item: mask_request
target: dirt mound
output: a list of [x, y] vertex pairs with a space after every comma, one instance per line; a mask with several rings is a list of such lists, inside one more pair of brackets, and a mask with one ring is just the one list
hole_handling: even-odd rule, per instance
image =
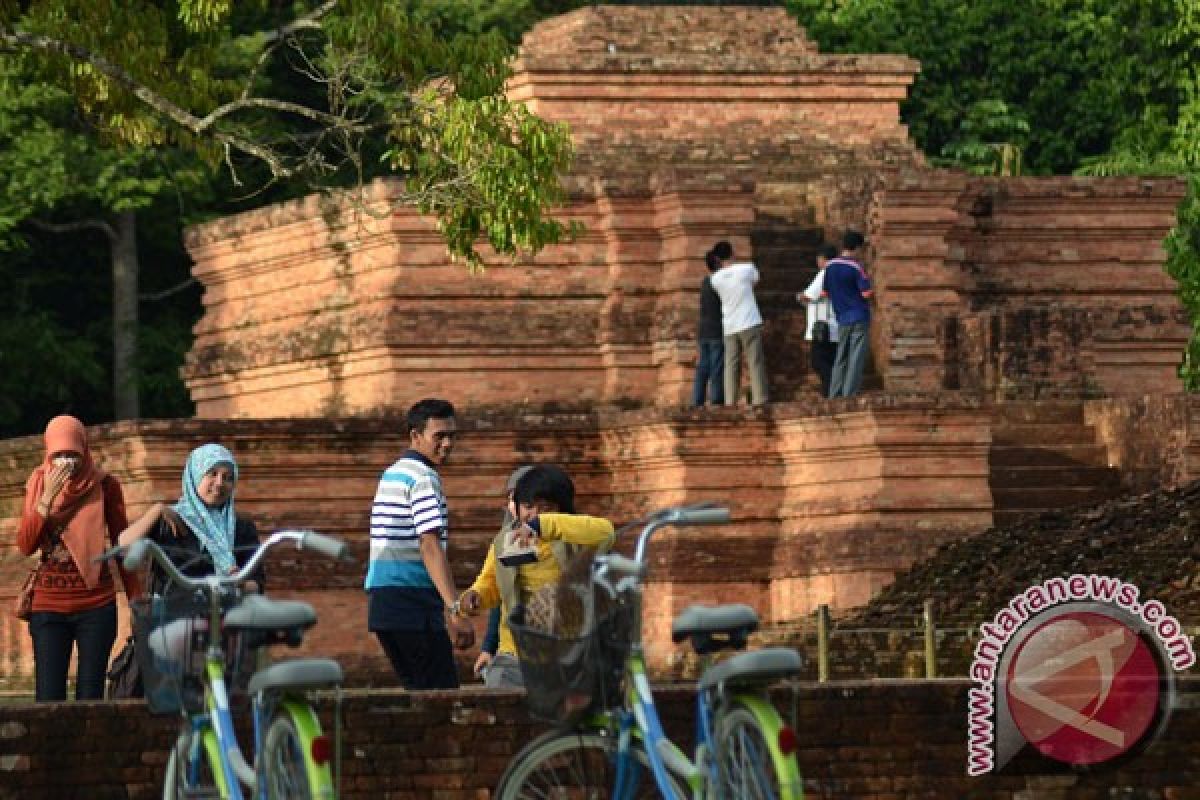
[[1078, 573], [1110, 575], [1139, 587], [1142, 598], [1158, 598], [1185, 626], [1200, 623], [1200, 480], [1180, 488], [1118, 498], [1093, 507], [1043, 514], [940, 547], [932, 557], [909, 568], [870, 603], [845, 617], [842, 624], [885, 627], [917, 624], [925, 598], [933, 598], [938, 626], [974, 626], [991, 617], [1016, 594], [1046, 579]]

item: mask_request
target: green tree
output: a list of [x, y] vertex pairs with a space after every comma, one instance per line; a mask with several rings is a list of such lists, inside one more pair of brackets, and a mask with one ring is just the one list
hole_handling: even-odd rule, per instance
[[[191, 413], [178, 370], [199, 305], [196, 287], [175, 292], [188, 267], [178, 234], [183, 223], [317, 190], [355, 189], [379, 174], [400, 174], [410, 191], [402, 199], [437, 215], [451, 250], [477, 266], [476, 244], [483, 238], [500, 253], [530, 252], [562, 236], [564, 228], [544, 213], [559, 197], [557, 180], [570, 155], [566, 131], [503, 101], [510, 43], [545, 13], [576, 5], [568, 0], [463, 0], [451, 7], [429, 2], [230, 3], [195, 0], [176, 2], [0, 2], [0, 35], [8, 52], [0, 111], [0, 167], [13, 178], [0, 206], [0, 270], [23, 288], [1, 300], [0, 358], [21, 402], [0, 403], [0, 430], [23, 433], [41, 426], [44, 405], [83, 412], [90, 419], [133, 416], [145, 409], [162, 416]], [[63, 281], [60, 274], [84, 269], [84, 254], [94, 263], [107, 257], [114, 267], [111, 285], [99, 280]], [[139, 295], [139, 250], [151, 252], [150, 290]], [[115, 403], [96, 385], [107, 371], [95, 361], [110, 359]], [[197, 159], [214, 168], [225, 189], [211, 188]], [[112, 347], [94, 338], [102, 323], [113, 328]], [[22, 338], [36, 339], [39, 348], [21, 348]]]
[[137, 374], [139, 301], [138, 212], [152, 205], [166, 190], [197, 173], [169, 165], [170, 154], [137, 147], [106, 148], [75, 112], [75, 102], [68, 92], [28, 78], [11, 59], [0, 58], [0, 168], [8, 177], [8, 190], [0, 199], [0, 244], [11, 250], [21, 247], [32, 229], [60, 235], [76, 240], [89, 235], [105, 242], [111, 271], [111, 315], [101, 313], [112, 320], [112, 381], [113, 413], [117, 419], [136, 418], [140, 412]]
[[1115, 58], [1122, 53], [1122, 40], [1131, 51], [1137, 46], [1127, 40], [1136, 38], [1141, 44], [1136, 66], [1113, 66], [1114, 74], [1125, 78], [1123, 101], [1128, 114], [1110, 152], [1085, 161], [1078, 171], [1084, 174], [1106, 175], [1123, 174], [1155, 175], [1180, 174], [1188, 179], [1188, 194], [1179, 207], [1177, 224], [1165, 242], [1168, 257], [1167, 270], [1180, 284], [1180, 296], [1193, 321], [1193, 330], [1180, 371], [1188, 391], [1200, 391], [1200, 77], [1195, 54], [1200, 51], [1200, 0], [1157, 0], [1145, 3], [1132, 0], [1112, 3], [1122, 17], [1140, 24], [1135, 37], [1131, 31], [1108, 52]]
[[[1187, 175], [1191, 191], [1179, 208], [1177, 225], [1166, 240], [1169, 273], [1180, 282], [1180, 296], [1197, 326], [1200, 322], [1200, 83], [1195, 53], [1200, 52], [1200, 0], [788, 0], [788, 6], [825, 50], [837, 52], [901, 52], [920, 60], [923, 68], [902, 111], [916, 141], [926, 152], [943, 154], [951, 163], [978, 171], [995, 170], [995, 143], [1022, 146], [1022, 166], [1031, 173]], [[1200, 390], [1200, 335], [1195, 329], [1181, 369], [1188, 389]]]
[[[224, 162], [237, 182], [248, 164], [265, 171], [265, 183], [302, 179], [315, 188], [362, 183], [380, 140], [386, 143], [383, 160], [406, 179], [407, 193], [400, 199], [436, 216], [451, 252], [477, 266], [480, 239], [504, 255], [537, 250], [568, 232], [546, 209], [562, 198], [558, 177], [567, 165], [571, 149], [565, 127], [544, 121], [503, 97], [510, 47], [497, 32], [439, 38], [433, 25], [389, 0], [336, 0], [280, 6], [260, 1], [235, 4], [227, 0], [181, 0], [165, 3], [130, 0], [36, 0], [0, 10], [0, 41], [26, 56], [46, 78], [70, 90], [82, 111], [110, 138], [128, 146], [155, 146], [170, 142], [192, 148], [213, 163]], [[293, 81], [285, 87], [271, 76], [286, 67]]]

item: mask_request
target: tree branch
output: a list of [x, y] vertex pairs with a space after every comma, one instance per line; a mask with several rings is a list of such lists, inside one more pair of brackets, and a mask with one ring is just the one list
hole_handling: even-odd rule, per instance
[[143, 293], [139, 294], [139, 300], [153, 302], [161, 300], [183, 291], [193, 285], [198, 281], [193, 277], [189, 277], [188, 279], [174, 286], [162, 291], [155, 293]]
[[81, 220], [71, 223], [53, 223], [29, 217], [26, 222], [41, 230], [58, 234], [68, 233], [91, 229], [100, 231], [111, 241], [117, 241], [117, 233], [110, 225], [102, 220], [94, 219]]
[[329, 0], [310, 12], [299, 17], [295, 20], [272, 31], [267, 31], [262, 34], [265, 43], [272, 44], [282, 40], [301, 30], [310, 29], [320, 29], [319, 20], [335, 8], [338, 0]]
[[209, 131], [203, 120], [159, 93], [145, 86], [124, 69], [83, 47], [44, 36], [0, 28], [0, 43], [10, 46], [56, 53], [76, 61], [86, 63], [128, 91], [154, 111], [198, 136], [212, 136], [217, 142], [259, 159], [268, 165], [274, 175], [280, 178], [289, 177], [295, 172], [284, 165], [282, 156], [243, 137], [219, 131]]

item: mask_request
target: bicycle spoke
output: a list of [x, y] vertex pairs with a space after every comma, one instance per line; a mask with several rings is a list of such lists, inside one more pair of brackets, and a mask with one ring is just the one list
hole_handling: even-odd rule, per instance
[[776, 771], [774, 758], [766, 736], [756, 719], [744, 709], [734, 709], [723, 716], [718, 722], [718, 732], [719, 772], [722, 795], [739, 800], [777, 800], [785, 795], [780, 778]]
[[[606, 800], [613, 795], [616, 776], [616, 743], [612, 738], [586, 733], [573, 735], [560, 735], [536, 742], [516, 757], [502, 781], [496, 796], [502, 800]], [[651, 776], [647, 756], [638, 744], [631, 754], [634, 763], [642, 767], [633, 797], [637, 800], [647, 800], [661, 796]], [[672, 788], [678, 797], [687, 797], [686, 792], [672, 775]]]

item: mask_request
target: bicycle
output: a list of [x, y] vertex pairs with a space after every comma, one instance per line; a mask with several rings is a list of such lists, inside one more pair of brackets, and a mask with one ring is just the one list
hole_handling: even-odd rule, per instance
[[[306, 694], [309, 690], [340, 687], [344, 677], [339, 663], [329, 659], [306, 658], [281, 661], [251, 674], [246, 663], [270, 644], [300, 645], [305, 630], [317, 622], [315, 611], [307, 603], [271, 600], [258, 594], [243, 595], [240, 590], [272, 547], [289, 541], [333, 559], [346, 559], [348, 546], [342, 541], [310, 531], [286, 530], [271, 534], [236, 573], [188, 578], [155, 542], [144, 538], [127, 547], [110, 549], [101, 559], [122, 556], [125, 569], [136, 571], [149, 556], [178, 589], [169, 595], [134, 602], [136, 654], [142, 667], [148, 705], [153, 713], [181, 713], [184, 721], [166, 764], [163, 800], [198, 798], [284, 800], [337, 798], [336, 780], [340, 772], [340, 725], [331, 744]], [[230, 689], [240, 689], [244, 679], [246, 693], [252, 698], [254, 757], [248, 762], [236, 737], [230, 705]], [[233, 653], [227, 654], [222, 644], [229, 640]]]
[[[800, 673], [800, 654], [788, 648], [772, 648], [738, 654], [705, 669], [699, 679], [696, 706], [696, 747], [690, 759], [664, 734], [649, 682], [641, 638], [641, 600], [645, 549], [654, 532], [664, 527], [728, 523], [728, 509], [704, 505], [664, 509], [623, 529], [644, 524], [633, 559], [614, 554], [595, 557], [588, 586], [574, 587], [580, 597], [592, 596], [578, 636], [550, 633], [526, 625], [521, 607], [509, 615], [533, 715], [558, 722], [559, 727], [536, 738], [511, 760], [496, 789], [499, 800], [570, 797], [630, 799], [660, 796], [669, 800], [692, 798], [708, 800], [801, 800], [803, 789], [795, 755], [798, 740], [792, 727], [785, 725], [764, 691], [768, 684]], [[677, 644], [685, 639], [704, 657], [724, 649], [744, 649], [749, 634], [758, 628], [758, 616], [750, 606], [736, 604], [713, 607], [691, 606], [672, 622], [672, 638]]]

